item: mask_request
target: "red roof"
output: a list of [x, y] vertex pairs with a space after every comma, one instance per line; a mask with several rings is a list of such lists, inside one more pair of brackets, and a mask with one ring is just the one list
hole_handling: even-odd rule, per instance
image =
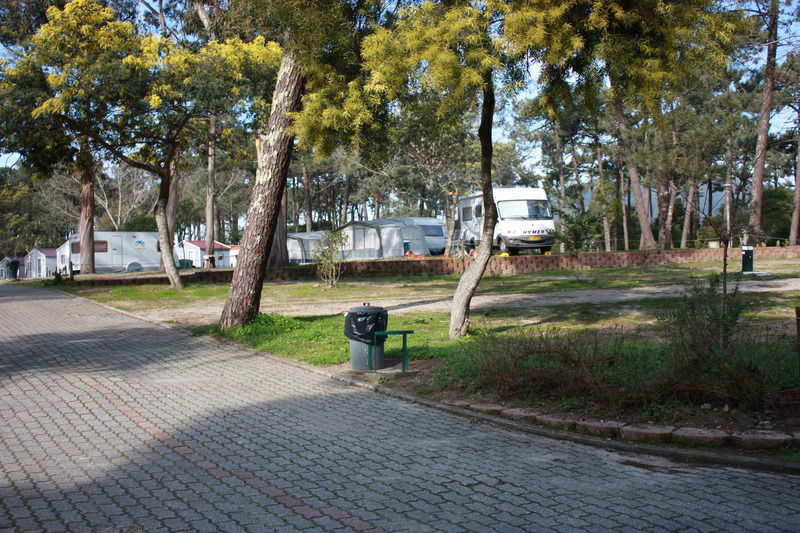
[[[187, 240], [186, 242], [198, 247], [202, 250], [205, 250], [205, 246], [206, 244], [204, 240]], [[214, 250], [229, 250], [230, 248], [229, 246], [214, 240]]]

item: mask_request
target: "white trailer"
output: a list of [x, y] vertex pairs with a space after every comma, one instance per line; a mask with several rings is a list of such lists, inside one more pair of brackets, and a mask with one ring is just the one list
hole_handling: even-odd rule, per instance
[[428, 247], [431, 254], [437, 254], [442, 255], [445, 251], [447, 240], [444, 222], [438, 219], [430, 217], [393, 217], [388, 220], [397, 222], [405, 226], [419, 226], [422, 230]]
[[[553, 233], [555, 229], [551, 209], [545, 190], [541, 188], [515, 187], [496, 187], [492, 190], [498, 213], [498, 219], [495, 227], [492, 245], [513, 256], [523, 249], [537, 249], [544, 253], [550, 251], [554, 242]], [[460, 198], [459, 212], [460, 222], [459, 237], [466, 247], [473, 247], [479, 245], [484, 222], [483, 192], [478, 191]]]
[[[95, 231], [94, 236], [95, 272], [122, 272], [155, 271], [159, 269], [161, 258], [161, 253], [157, 232], [133, 232]], [[80, 246], [80, 240], [77, 235], [73, 235], [57, 249], [57, 269], [67, 276], [70, 270], [70, 260], [73, 274], [81, 271]]]

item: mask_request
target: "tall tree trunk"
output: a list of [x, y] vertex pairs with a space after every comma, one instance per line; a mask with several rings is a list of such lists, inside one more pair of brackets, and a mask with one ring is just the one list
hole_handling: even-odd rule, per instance
[[623, 103], [619, 98], [615, 98], [614, 101], [617, 123], [620, 135], [620, 143], [625, 164], [629, 172], [630, 181], [636, 207], [638, 219], [640, 224], [641, 230], [640, 248], [647, 249], [656, 248], [656, 243], [650, 225], [648, 213], [648, 208], [649, 200], [646, 205], [642, 189], [641, 182], [638, 169], [634, 162], [634, 152], [629, 133], [627, 119], [625, 116]]
[[[173, 234], [170, 230], [168, 221], [167, 212], [170, 197], [171, 183], [174, 179], [169, 170], [165, 174], [160, 176], [159, 194], [155, 206], [154, 211], [159, 237], [159, 242], [161, 250], [161, 264], [168, 278], [172, 288], [183, 288], [183, 284], [176, 266], [173, 253]], [[170, 162], [167, 169], [172, 169], [176, 167]]]
[[95, 274], [94, 227], [95, 195], [94, 191], [95, 173], [96, 169], [94, 159], [83, 141], [81, 145], [78, 159], [78, 170], [80, 177], [80, 214], [79, 227], [80, 249], [80, 273], [85, 274]]
[[623, 235], [623, 245], [625, 251], [629, 251], [630, 247], [628, 226], [627, 203], [627, 193], [625, 183], [625, 175], [620, 165], [619, 173], [620, 181], [620, 198], [621, 212]]
[[267, 264], [267, 269], [283, 267], [289, 264], [287, 241], [287, 216], [286, 218], [288, 200], [286, 188], [284, 192], [271, 246]]
[[767, 31], [767, 54], [764, 74], [763, 95], [757, 130], [758, 134], [754, 164], [749, 227], [750, 233], [757, 238], [762, 234], [762, 222], [761, 224], [764, 173], [769, 137], [769, 129], [776, 72], [776, 66], [779, 8], [779, 0], [770, 0]]
[[205, 248], [206, 254], [204, 265], [207, 268], [215, 268], [216, 264], [214, 250], [214, 244], [217, 237], [216, 232], [216, 156], [215, 152], [216, 122], [216, 115], [209, 115], [209, 125], [208, 130], [209, 136], [207, 160], [207, 179], [205, 213], [205, 225], [206, 229], [205, 242]]
[[493, 236], [497, 218], [497, 209], [493, 198], [492, 185], [492, 157], [493, 153], [492, 136], [492, 128], [495, 105], [495, 97], [492, 72], [484, 74], [483, 98], [480, 123], [478, 133], [481, 150], [481, 183], [483, 195], [484, 213], [484, 223], [481, 236], [481, 241], [473, 261], [460, 279], [454, 294], [451, 311], [449, 334], [450, 338], [456, 338], [466, 335], [469, 330], [469, 314], [471, 301], [491, 256]]
[[[608, 213], [609, 207], [607, 203], [602, 206], [603, 214], [603, 231], [605, 247], [605, 251], [608, 252], [612, 251], [610, 223]], [[595, 149], [595, 155], [597, 163], [597, 178], [596, 183], [598, 187], [602, 187], [604, 169], [603, 165], [601, 145], [600, 143], [599, 136], [596, 136], [594, 141]], [[592, 183], [590, 181], [590, 190], [593, 197], [594, 195], [594, 188]]]
[[167, 226], [171, 237], [175, 236], [177, 225], [177, 210], [180, 199], [180, 176], [177, 171], [178, 158], [176, 157], [169, 162], [170, 186], [168, 201], [166, 208]]
[[726, 169], [724, 189], [724, 230], [729, 242], [732, 238], [733, 226], [733, 140], [733, 134], [729, 133], [727, 141], [726, 154]]
[[445, 254], [451, 254], [453, 250], [453, 246], [456, 236], [456, 231], [455, 222], [457, 217], [458, 203], [458, 195], [455, 193], [446, 193], [444, 194], [445, 208], [445, 219], [446, 241]]
[[563, 160], [563, 145], [561, 137], [559, 124], [555, 121], [554, 126], [554, 137], [556, 152], [554, 160], [558, 176], [559, 189], [558, 204], [558, 208], [560, 212], [564, 212], [566, 208], [566, 181]]
[[687, 248], [692, 225], [692, 219], [695, 208], [694, 198], [696, 190], [695, 183], [690, 183], [686, 200], [686, 205], [682, 230], [680, 248]]
[[304, 84], [297, 54], [290, 49], [283, 52], [273, 95], [271, 111], [266, 131], [260, 130], [256, 142], [258, 166], [240, 252], [227, 299], [221, 316], [220, 327], [223, 331], [246, 324], [256, 316], [259, 310], [267, 259], [275, 230], [293, 146], [293, 137], [289, 132], [292, 122], [289, 113], [299, 111]]
[[674, 188], [671, 181], [658, 186], [658, 206], [659, 228], [659, 248], [664, 250], [672, 248], [672, 228], [671, 228], [674, 210], [674, 203], [676, 196]]
[[340, 221], [339, 226], [342, 226], [348, 223], [348, 210], [350, 202], [351, 184], [351, 177], [349, 174], [345, 176], [345, 184], [342, 199], [342, 203], [339, 216]]
[[306, 232], [313, 232], [312, 206], [312, 198], [311, 191], [312, 187], [311, 180], [305, 162], [301, 163], [303, 179], [305, 214]]
[[798, 232], [800, 232], [800, 105], [796, 109], [798, 115], [797, 119], [796, 136], [795, 142], [796, 144], [796, 150], [795, 155], [796, 159], [795, 170], [795, 188], [793, 202], [793, 209], [790, 232], [790, 237], [789, 242], [790, 246], [794, 246], [798, 244]]

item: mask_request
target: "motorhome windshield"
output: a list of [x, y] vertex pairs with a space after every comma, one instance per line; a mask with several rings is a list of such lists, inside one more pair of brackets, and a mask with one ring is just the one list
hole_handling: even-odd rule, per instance
[[540, 220], [549, 220], [553, 218], [548, 200], [508, 200], [497, 202], [497, 205], [500, 219], [517, 219]]

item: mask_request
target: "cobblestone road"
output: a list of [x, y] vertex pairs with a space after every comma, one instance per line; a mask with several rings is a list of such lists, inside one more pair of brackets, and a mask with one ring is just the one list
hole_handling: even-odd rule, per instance
[[170, 330], [59, 293], [0, 284], [0, 531], [604, 531], [608, 530], [763, 531], [800, 531], [800, 477], [735, 469], [691, 466], [643, 456], [634, 457], [501, 429], [343, 384], [246, 350]]

